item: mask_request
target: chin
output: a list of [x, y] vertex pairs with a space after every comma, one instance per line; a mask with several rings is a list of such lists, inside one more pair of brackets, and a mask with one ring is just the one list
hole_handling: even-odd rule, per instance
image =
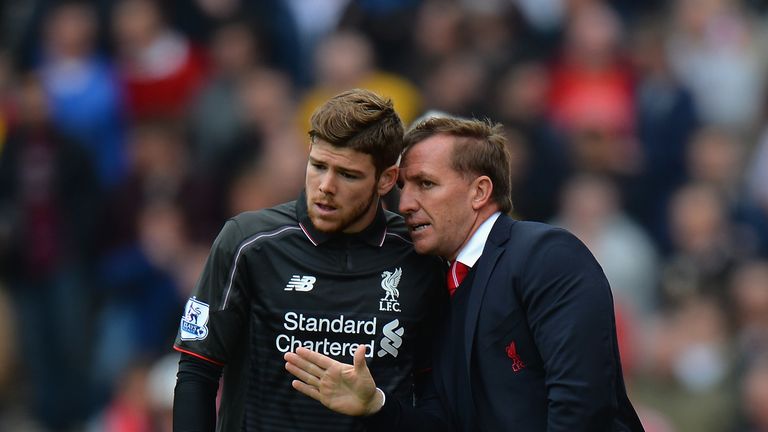
[[318, 222], [313, 220], [314, 227], [319, 231], [327, 233], [335, 233], [340, 231], [341, 229], [340, 225], [336, 223], [332, 223], [322, 221]]
[[319, 231], [328, 233], [331, 232], [335, 232], [339, 230], [339, 224], [334, 221], [330, 221], [316, 217], [310, 213], [310, 220], [315, 228]]
[[431, 248], [427, 245], [422, 243], [416, 242], [414, 244], [414, 249], [417, 253], [422, 254], [428, 254], [431, 252]]

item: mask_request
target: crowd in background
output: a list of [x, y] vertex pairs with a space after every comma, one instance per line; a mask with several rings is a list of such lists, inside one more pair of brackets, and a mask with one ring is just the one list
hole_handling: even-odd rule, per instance
[[308, 119], [315, 106], [342, 90], [362, 86], [392, 98], [406, 124], [429, 111], [492, 119], [505, 125], [513, 158], [515, 218], [553, 223], [573, 231], [597, 257], [613, 287], [623, 364], [629, 392], [648, 432], [768, 431], [768, 8], [758, 0], [144, 0], [7, 1], [0, 4], [0, 431], [168, 431], [177, 357], [170, 350], [184, 305], [201, 269], [214, 236], [228, 217], [296, 198], [302, 186], [308, 146]]

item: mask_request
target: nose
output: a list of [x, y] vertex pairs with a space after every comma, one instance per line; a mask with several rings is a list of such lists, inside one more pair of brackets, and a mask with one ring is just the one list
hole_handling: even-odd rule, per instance
[[318, 188], [322, 193], [326, 194], [331, 195], [335, 193], [335, 186], [333, 176], [331, 172], [326, 172], [321, 176]]
[[401, 190], [399, 202], [399, 210], [401, 214], [412, 214], [418, 210], [418, 204], [412, 191], [410, 187], [406, 183]]

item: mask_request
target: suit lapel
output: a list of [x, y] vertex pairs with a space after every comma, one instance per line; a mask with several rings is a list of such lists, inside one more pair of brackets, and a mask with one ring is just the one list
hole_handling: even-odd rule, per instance
[[494, 224], [484, 247], [482, 255], [476, 264], [477, 268], [475, 274], [467, 305], [466, 318], [464, 330], [466, 363], [469, 372], [471, 368], [471, 358], [479, 314], [490, 277], [496, 264], [504, 249], [503, 245], [508, 240], [514, 220], [502, 214]]

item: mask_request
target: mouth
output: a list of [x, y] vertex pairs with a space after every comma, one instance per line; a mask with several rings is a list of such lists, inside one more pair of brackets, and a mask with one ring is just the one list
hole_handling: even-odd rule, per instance
[[337, 207], [328, 204], [317, 202], [314, 203], [315, 208], [321, 212], [322, 213], [329, 213], [334, 211], [337, 210]]
[[426, 229], [432, 225], [428, 223], [418, 223], [416, 224], [408, 224], [408, 226], [409, 230], [413, 233], [417, 233], [422, 231]]

